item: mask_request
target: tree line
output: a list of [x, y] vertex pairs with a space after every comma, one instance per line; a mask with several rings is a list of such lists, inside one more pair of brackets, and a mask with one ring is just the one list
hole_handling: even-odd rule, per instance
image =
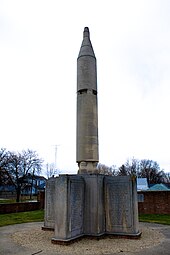
[[[5, 185], [11, 185], [15, 188], [16, 194], [16, 201], [19, 202], [21, 193], [24, 189], [28, 183], [28, 178], [32, 180], [31, 185], [33, 184], [34, 176], [40, 174], [43, 166], [43, 161], [38, 155], [35, 151], [28, 149], [21, 152], [13, 152], [9, 151], [4, 148], [0, 148], [0, 186]], [[139, 159], [132, 158], [131, 160], [129, 159], [123, 164], [119, 168], [114, 165], [110, 166], [110, 167], [100, 163], [98, 165], [98, 172], [101, 174], [117, 176], [135, 175], [135, 176], [143, 178], [147, 178], [148, 184], [165, 183], [170, 183], [170, 175], [161, 170], [159, 164], [155, 161], [147, 159], [137, 160]], [[48, 175], [55, 174], [54, 167], [47, 166], [47, 171]]]
[[16, 201], [19, 202], [21, 193], [23, 189], [24, 189], [28, 182], [28, 178], [31, 178], [31, 185], [33, 184], [33, 180], [35, 175], [39, 175], [41, 173], [43, 161], [38, 155], [35, 151], [28, 149], [29, 150], [24, 150], [21, 152], [13, 152], [9, 151], [4, 148], [0, 148], [0, 185], [12, 185], [15, 187], [16, 195]]
[[131, 160], [129, 159], [123, 164], [119, 167], [117, 168], [114, 164], [110, 167], [107, 166], [103, 164], [99, 163], [98, 166], [99, 173], [101, 173], [109, 175], [119, 176], [134, 175], [140, 178], [147, 178], [148, 184], [165, 183], [170, 183], [170, 177], [169, 173], [165, 173], [162, 169], [161, 171], [159, 164], [155, 161], [147, 159], [137, 160], [139, 159], [132, 158]]

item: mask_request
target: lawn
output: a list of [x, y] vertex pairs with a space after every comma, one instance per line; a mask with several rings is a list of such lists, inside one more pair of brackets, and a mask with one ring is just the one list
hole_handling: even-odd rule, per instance
[[143, 215], [139, 215], [139, 221], [144, 222], [156, 223], [170, 225], [170, 214], [164, 214], [166, 215], [160, 214], [141, 214]]
[[15, 200], [13, 199], [0, 199], [0, 204], [5, 204], [3, 203], [7, 204], [12, 203], [16, 203], [16, 198]]
[[[35, 222], [44, 221], [44, 210], [35, 210], [37, 211], [32, 211], [16, 213], [4, 214], [0, 214], [0, 227], [14, 224], [24, 223], [31, 222]], [[141, 214], [143, 215], [139, 215], [139, 221], [144, 222], [157, 223], [161, 224], [165, 224], [170, 225], [170, 215], [151, 214]]]
[[[20, 201], [21, 202], [36, 201], [37, 201], [37, 196], [33, 196], [31, 200], [28, 196], [21, 196]], [[1, 203], [4, 204], [4, 203], [7, 204], [12, 203], [16, 203], [16, 198], [10, 199], [4, 199], [6, 198], [2, 199], [1, 197], [0, 201], [0, 205]]]
[[35, 222], [44, 221], [44, 210], [37, 210], [35, 211], [22, 212], [16, 213], [4, 214], [0, 214], [0, 227], [3, 226], [5, 226], [15, 224], [31, 222]]

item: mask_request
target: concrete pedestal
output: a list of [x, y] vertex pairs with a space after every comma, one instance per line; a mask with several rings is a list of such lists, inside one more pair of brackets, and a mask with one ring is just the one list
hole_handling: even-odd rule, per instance
[[[136, 238], [140, 236], [138, 225], [138, 211], [136, 183], [136, 179], [129, 176], [120, 177], [108, 176], [96, 174], [84, 174], [80, 175], [62, 175], [55, 179], [55, 191], [53, 194], [53, 202], [50, 197], [50, 203], [46, 202], [47, 207], [44, 215], [48, 214], [48, 217], [46, 216], [45, 226], [54, 226], [55, 231], [55, 235], [51, 242], [56, 243], [68, 243], [73, 240], [83, 236], [89, 236], [98, 237], [102, 235], [115, 235]], [[54, 182], [50, 181], [50, 185], [47, 185], [46, 193], [48, 194], [52, 193], [48, 189], [54, 190]], [[49, 223], [49, 213], [50, 211], [48, 207], [52, 202], [53, 213], [51, 213], [51, 220]]]
[[110, 234], [119, 235], [137, 235], [139, 231], [138, 220], [138, 209], [137, 194], [136, 179], [129, 176], [115, 176], [117, 177], [106, 176], [104, 184], [105, 198], [106, 233]]
[[56, 181], [55, 198], [56, 196], [55, 211], [55, 236], [52, 240], [54, 243], [55, 239], [57, 241], [69, 241], [77, 237], [83, 236], [84, 214], [84, 181], [82, 177], [77, 175], [61, 175]]
[[55, 209], [54, 207], [56, 202], [55, 191], [55, 184], [56, 178], [52, 177], [51, 178], [50, 177], [46, 183], [45, 198], [45, 212], [44, 225], [43, 230], [54, 230], [55, 224]]

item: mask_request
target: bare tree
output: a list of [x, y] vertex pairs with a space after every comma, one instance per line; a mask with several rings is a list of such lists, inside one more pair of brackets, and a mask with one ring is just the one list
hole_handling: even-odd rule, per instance
[[49, 164], [48, 162], [46, 165], [46, 174], [47, 178], [49, 178], [53, 176], [58, 175], [61, 171], [57, 169], [55, 169], [55, 164], [53, 163]]
[[118, 169], [116, 165], [113, 165], [109, 168], [111, 168], [112, 175], [115, 176], [117, 175]]
[[137, 159], [133, 158], [130, 160], [129, 158], [127, 161], [125, 165], [126, 165], [126, 168], [129, 174], [129, 175], [133, 175], [137, 176], [138, 173], [140, 168], [140, 161]]
[[148, 183], [150, 184], [157, 183], [161, 183], [166, 182], [167, 178], [167, 177], [163, 170], [160, 170], [159, 164], [155, 161], [146, 159], [140, 160], [133, 158], [130, 160], [128, 159], [125, 164], [124, 164], [120, 167], [118, 171], [118, 175], [126, 176], [127, 175], [134, 175], [140, 177], [147, 178]]
[[27, 151], [22, 151], [23, 163], [23, 169], [27, 176], [31, 177], [31, 183], [30, 200], [32, 197], [32, 193], [33, 183], [35, 175], [39, 175], [41, 172], [43, 160], [39, 158], [38, 154], [34, 151], [28, 149]]
[[163, 170], [160, 170], [159, 164], [156, 161], [143, 159], [143, 160], [140, 161], [140, 167], [139, 176], [147, 178], [148, 183], [150, 184], [161, 183], [165, 181], [166, 176]]
[[170, 173], [165, 173], [165, 177], [166, 175], [165, 179], [165, 183], [169, 183], [170, 185]]
[[8, 184], [8, 178], [5, 171], [5, 168], [7, 164], [7, 160], [8, 152], [5, 148], [1, 148], [0, 151], [0, 185], [4, 185]]
[[123, 164], [120, 168], [119, 166], [118, 175], [121, 176], [127, 176], [129, 174], [127, 170], [125, 165]]
[[140, 161], [134, 158], [130, 159], [132, 160], [128, 159], [126, 162], [126, 163], [121, 166], [118, 171], [118, 175], [123, 176], [129, 175], [133, 175], [137, 176], [138, 172], [140, 168]]
[[35, 151], [28, 150], [26, 151], [22, 151], [22, 153], [9, 152], [7, 159], [7, 164], [5, 168], [5, 172], [7, 176], [10, 181], [14, 186], [17, 194], [16, 201], [19, 202], [20, 198], [21, 192], [25, 187], [28, 181], [28, 175], [30, 175], [33, 177], [35, 173], [40, 173], [42, 165], [42, 159], [39, 158]]
[[98, 163], [97, 170], [98, 168], [98, 172], [99, 174], [110, 175], [115, 175], [116, 171], [116, 166], [114, 165], [110, 166], [110, 167], [105, 165], [105, 164]]

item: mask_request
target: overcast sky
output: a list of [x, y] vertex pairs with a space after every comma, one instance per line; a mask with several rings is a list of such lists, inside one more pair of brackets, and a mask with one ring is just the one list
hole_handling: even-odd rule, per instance
[[64, 172], [77, 173], [76, 156], [76, 70], [77, 58], [83, 37], [83, 30], [85, 26], [89, 26], [91, 39], [97, 60], [98, 82], [99, 130], [99, 156], [100, 162], [109, 166], [114, 165], [121, 166], [128, 158], [149, 159], [156, 161], [166, 172], [170, 171], [170, 50], [170, 1], [166, 0], [88, 0], [84, 1], [78, 0], [50, 0], [46, 1], [40, 0], [0, 0], [0, 107], [1, 111], [0, 146], [15, 151], [29, 148], [37, 151], [40, 157], [44, 158], [45, 162], [53, 163], [55, 159], [55, 145], [57, 145], [57, 167]]

